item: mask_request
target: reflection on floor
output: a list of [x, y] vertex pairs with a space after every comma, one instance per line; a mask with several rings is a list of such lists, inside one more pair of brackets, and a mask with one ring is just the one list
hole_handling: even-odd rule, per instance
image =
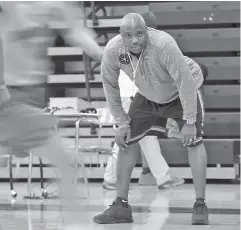
[[[192, 207], [194, 200], [194, 189], [192, 184], [187, 184], [173, 189], [158, 191], [156, 187], [141, 187], [136, 184], [132, 184], [130, 192], [129, 202], [132, 206], [134, 220], [134, 224], [99, 225], [92, 222], [93, 216], [101, 212], [110, 205], [115, 197], [115, 191], [107, 191], [102, 189], [101, 184], [90, 184], [90, 194], [89, 199], [84, 199], [84, 186], [80, 184], [83, 189], [83, 193], [70, 210], [63, 211], [68, 212], [78, 215], [79, 222], [78, 227], [73, 229], [86, 230], [105, 230], [183, 230], [230, 230], [236, 230], [240, 229], [240, 194], [239, 185], [227, 185], [209, 184], [207, 187], [207, 202], [210, 214], [210, 226], [194, 226], [190, 225]], [[59, 199], [39, 200], [26, 200], [22, 197], [27, 194], [26, 183], [15, 183], [15, 189], [18, 193], [17, 200], [12, 200], [9, 190], [9, 184], [5, 183], [0, 183], [0, 230], [64, 230], [63, 213]], [[39, 184], [34, 189], [36, 195], [40, 194]], [[57, 186], [48, 187], [48, 191], [55, 190]]]

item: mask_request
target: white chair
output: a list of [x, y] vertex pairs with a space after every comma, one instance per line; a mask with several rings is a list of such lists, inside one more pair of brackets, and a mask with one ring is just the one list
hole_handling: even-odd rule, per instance
[[[108, 108], [101, 108], [96, 110], [96, 111], [99, 116], [96, 116], [96, 118], [93, 118], [93, 114], [88, 113], [77, 121], [76, 123], [75, 146], [71, 146], [70, 149], [75, 149], [76, 153], [75, 164], [75, 182], [77, 182], [78, 172], [78, 159], [80, 159], [80, 165], [82, 169], [85, 184], [87, 188], [88, 194], [89, 196], [89, 190], [87, 174], [85, 166], [84, 157], [86, 153], [97, 153], [100, 155], [107, 155], [111, 156], [113, 155], [112, 151], [112, 147], [103, 146], [101, 141], [101, 137], [102, 129], [103, 125], [111, 125], [115, 124], [113, 117], [112, 117]], [[79, 143], [79, 125], [81, 121], [98, 125], [99, 127], [99, 131], [98, 135], [99, 145], [89, 146], [81, 146]]]
[[[87, 153], [97, 153], [103, 155], [107, 155], [112, 156], [112, 147], [107, 147], [102, 145], [101, 140], [101, 133], [103, 125], [113, 125], [114, 121], [110, 113], [108, 108], [97, 109], [97, 116], [92, 116], [95, 114], [88, 113], [84, 113], [76, 115], [72, 113], [68, 115], [68, 113], [62, 114], [57, 114], [57, 116], [62, 117], [69, 117], [69, 118], [73, 117], [77, 118], [75, 125], [75, 146], [69, 146], [69, 149], [75, 151], [74, 168], [74, 180], [76, 184], [78, 177], [79, 162], [81, 167], [83, 175], [85, 185], [86, 185], [88, 196], [89, 194], [89, 190], [87, 174], [84, 159], [84, 155]], [[99, 133], [98, 135], [99, 145], [91, 146], [81, 146], [79, 143], [79, 136], [80, 122], [84, 122], [83, 121], [88, 123], [97, 124], [99, 127]], [[33, 156], [30, 150], [28, 153], [24, 152], [23, 157], [29, 157], [28, 172], [28, 194], [27, 198], [31, 198], [32, 196], [30, 189], [31, 185], [32, 174], [33, 160]], [[12, 158], [15, 153], [11, 153], [9, 158], [10, 182], [11, 194], [13, 197], [17, 197], [17, 193], [14, 190], [13, 186], [12, 165]], [[47, 192], [44, 188], [43, 181], [43, 167], [42, 160], [39, 156], [40, 170], [40, 180], [42, 192], [42, 198], [47, 198]], [[55, 132], [59, 135], [57, 126]], [[56, 110], [51, 113], [55, 115], [54, 112], [59, 110]], [[46, 112], [50, 112], [48, 111], [45, 109]], [[19, 157], [19, 152], [18, 155]]]
[[[28, 194], [26, 197], [26, 198], [30, 197], [29, 198], [33, 197], [33, 194], [31, 194], [31, 181], [33, 158], [32, 152], [30, 150], [22, 149], [11, 149], [9, 157], [9, 168], [10, 182], [10, 186], [11, 194], [13, 198], [16, 198], [18, 194], [17, 193], [14, 189], [13, 180], [14, 182], [13, 175], [13, 167], [12, 169], [13, 162], [12, 164], [13, 156], [14, 156], [16, 152], [18, 152], [17, 156], [19, 157], [17, 158], [25, 158], [29, 157], [28, 170]], [[40, 182], [41, 190], [42, 192], [40, 197], [45, 198], [47, 197], [47, 192], [44, 188], [43, 175], [43, 167], [42, 158], [40, 157], [38, 157], [40, 166]]]

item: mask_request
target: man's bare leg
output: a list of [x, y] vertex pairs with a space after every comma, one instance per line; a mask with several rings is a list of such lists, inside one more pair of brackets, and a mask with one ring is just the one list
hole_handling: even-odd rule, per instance
[[143, 169], [148, 168], [150, 171], [148, 163], [144, 154], [142, 150], [141, 152], [142, 158], [142, 169], [145, 170]]
[[176, 177], [170, 173], [170, 169], [164, 157], [163, 157], [161, 149], [160, 144], [157, 137], [155, 136], [146, 136], [140, 140], [139, 143], [144, 154], [143, 158], [146, 159], [147, 163], [143, 162], [148, 166], [143, 166], [143, 170], [141, 176], [140, 174], [139, 184], [142, 185], [157, 185], [159, 189], [169, 188], [177, 186], [182, 184], [185, 183], [184, 179]]
[[93, 221], [100, 224], [108, 224], [125, 223], [129, 223], [133, 222], [132, 212], [131, 207], [128, 203], [128, 195], [131, 176], [133, 169], [135, 166], [137, 159], [140, 154], [140, 150], [138, 144], [134, 144], [129, 146], [123, 150], [119, 150], [117, 162], [117, 187], [116, 198], [113, 203], [108, 210], [105, 211], [101, 214], [94, 217]]
[[193, 179], [196, 195], [196, 201], [193, 208], [192, 223], [193, 224], [207, 224], [209, 223], [208, 216], [208, 209], [205, 203], [205, 199], [206, 179], [207, 157], [207, 156], [204, 144], [202, 144], [195, 147], [188, 147], [188, 151], [189, 163], [191, 167]]
[[138, 145], [139, 144], [134, 144], [129, 146], [123, 150], [119, 150], [119, 152], [117, 162], [117, 197], [123, 198], [127, 200], [128, 200], [128, 196], [130, 181], [132, 172], [134, 167], [135, 167], [138, 157], [140, 153], [140, 149]]
[[200, 198], [205, 199], [206, 178], [207, 158], [206, 150], [204, 144], [201, 144], [201, 145], [194, 147], [189, 147], [188, 150], [189, 163], [192, 171], [193, 180], [195, 188], [196, 196], [196, 198]]
[[146, 163], [148, 168], [152, 173], [156, 180], [154, 184], [162, 185], [166, 181], [171, 179], [169, 176], [167, 177], [169, 171], [169, 167], [164, 158], [161, 152], [161, 150], [159, 142], [157, 137], [153, 136], [147, 136], [142, 139], [139, 142], [144, 155], [145, 160], [146, 158], [147, 163]]

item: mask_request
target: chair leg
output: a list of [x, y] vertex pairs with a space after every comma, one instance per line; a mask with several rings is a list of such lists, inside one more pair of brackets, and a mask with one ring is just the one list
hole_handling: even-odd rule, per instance
[[[102, 135], [102, 126], [103, 125], [99, 124], [99, 131], [98, 135], [99, 145], [101, 148], [102, 144], [102, 137], [101, 139]], [[97, 168], [99, 163], [101, 168], [100, 155], [99, 153], [97, 156]]]
[[89, 188], [88, 183], [87, 174], [84, 162], [83, 155], [81, 154], [79, 154], [79, 125], [81, 120], [79, 118], [77, 122], [76, 121], [75, 138], [75, 152], [74, 169], [74, 183], [77, 183], [78, 171], [78, 160], [80, 156], [80, 164], [84, 179], [84, 181], [87, 191], [88, 197], [89, 195]]
[[33, 156], [31, 151], [30, 150], [29, 158], [28, 173], [28, 194], [30, 198], [32, 195], [30, 189], [31, 184], [32, 170]]
[[79, 154], [80, 162], [80, 166], [83, 174], [84, 180], [85, 186], [86, 184], [87, 193], [88, 197], [90, 194], [89, 185], [88, 181], [87, 174], [85, 166], [83, 154], [81, 153]]
[[101, 139], [102, 135], [102, 126], [100, 123], [99, 128], [98, 138], [99, 142], [99, 146], [102, 146], [102, 137]]
[[17, 197], [17, 193], [14, 191], [13, 180], [12, 165], [12, 153], [11, 151], [9, 158], [9, 168], [10, 182], [10, 188], [12, 197], [15, 198]]
[[47, 196], [47, 192], [44, 188], [43, 175], [43, 166], [42, 159], [43, 158], [39, 157], [40, 169], [40, 182], [42, 194], [41, 194], [43, 198], [46, 198]]

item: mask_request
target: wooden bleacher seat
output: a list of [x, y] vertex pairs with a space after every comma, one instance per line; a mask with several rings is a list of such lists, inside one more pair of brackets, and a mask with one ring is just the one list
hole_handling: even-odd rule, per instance
[[81, 48], [77, 47], [49, 47], [47, 50], [47, 55], [50, 56], [79, 56], [83, 55], [83, 52]]
[[[63, 84], [80, 83], [85, 83], [85, 74], [53, 74], [48, 76], [48, 83], [51, 84]], [[96, 82], [96, 83], [100, 83], [101, 82], [101, 78], [100, 74], [94, 74], [95, 78], [94, 80], [90, 80], [91, 83]]]
[[[156, 3], [149, 3], [149, 9], [156, 14], [157, 19], [160, 26], [165, 26], [199, 24], [203, 25], [208, 24], [233, 23], [240, 23], [240, 16], [239, 7], [240, 7], [238, 2], [166, 2]], [[131, 11], [128, 11], [126, 7], [116, 6], [118, 13], [115, 13], [116, 10], [114, 8], [112, 15], [105, 18], [100, 18], [98, 21], [98, 25], [94, 26], [92, 20], [88, 19], [86, 22], [88, 27], [105, 29], [106, 28], [113, 28], [117, 27], [120, 23], [121, 18], [127, 13], [132, 12], [143, 12], [149, 10], [147, 5], [139, 9], [133, 7]], [[56, 29], [60, 29], [67, 28], [68, 24], [56, 22], [52, 22], [50, 28]], [[78, 24], [83, 25], [83, 20], [80, 20], [75, 23], [76, 27]], [[122, 4], [119, 1], [118, 4]], [[124, 3], [128, 5], [128, 2]], [[212, 18], [210, 21], [210, 16]]]
[[169, 34], [173, 36], [183, 53], [196, 52], [213, 52], [236, 51], [240, 50], [240, 28], [224, 28], [212, 29], [208, 29], [194, 29], [186, 30], [188, 29], [178, 30], [166, 30]]
[[[205, 109], [212, 110], [212, 109], [217, 110], [217, 109], [222, 110], [234, 110], [236, 111], [240, 109], [240, 92], [239, 87], [240, 86], [237, 85], [233, 86], [205, 86], [205, 90], [204, 90], [206, 95], [204, 97], [205, 105]], [[102, 108], [106, 106], [106, 101], [102, 98], [95, 99], [97, 99], [91, 103], [95, 105], [95, 108]], [[68, 91], [67, 95], [71, 96], [70, 92]], [[218, 93], [214, 91], [218, 89]], [[99, 99], [103, 99], [102, 101]]]
[[205, 85], [204, 88], [205, 96], [204, 94], [205, 108], [208, 109], [218, 109], [222, 110], [223, 109], [227, 110], [228, 109], [239, 110], [240, 108], [240, 86], [238, 85]]
[[[240, 32], [240, 28], [217, 28], [215, 29], [210, 28], [206, 29], [174, 29], [170, 30], [164, 29], [162, 30], [168, 33], [175, 38], [180, 47], [183, 52], [202, 52], [209, 51], [207, 52], [216, 51], [239, 51], [240, 47], [239, 40]], [[114, 32], [108, 32], [108, 36], [109, 40], [118, 35], [118, 31]], [[103, 44], [105, 41], [103, 37], [97, 39], [98, 43]], [[120, 24], [116, 24], [116, 29], [118, 30]], [[227, 43], [227, 39], [229, 39], [230, 43]], [[224, 46], [226, 47], [219, 47]]]
[[[234, 154], [232, 154], [234, 151], [233, 140], [231, 139], [204, 139], [205, 146], [208, 154], [208, 164], [221, 164], [228, 165], [228, 164], [232, 165], [234, 162]], [[173, 140], [167, 140], [163, 139], [161, 140], [160, 141], [160, 145], [162, 149], [165, 158], [169, 164], [177, 164], [177, 162], [181, 162], [178, 164], [188, 164], [188, 158], [187, 149], [183, 147], [179, 141]]]
[[[207, 150], [207, 152], [215, 152], [218, 154], [227, 153], [222, 155], [226, 156], [224, 158], [220, 157], [218, 163], [226, 165], [231, 164], [233, 163], [234, 157], [231, 153], [232, 153], [235, 147], [233, 141], [239, 141], [236, 139], [204, 139], [204, 142], [206, 146]], [[187, 164], [187, 151], [178, 141], [169, 139], [161, 139], [160, 142], [165, 158], [171, 163], [169, 164], [175, 164], [175, 158], [179, 159], [181, 164]], [[96, 140], [92, 137], [88, 138], [83, 138], [81, 139], [85, 145], [89, 145], [93, 144], [94, 140]], [[110, 144], [113, 140], [113, 138], [104, 138], [102, 142], [104, 146], [111, 146]], [[209, 156], [208, 154], [208, 160], [210, 164], [217, 164], [217, 159], [212, 157], [214, 156], [211, 153]], [[65, 139], [65, 143], [71, 146], [74, 142], [73, 139], [68, 138], [70, 139]], [[26, 164], [28, 163], [28, 159], [23, 159], [20, 164]], [[38, 164], [38, 160], [37, 158], [33, 158], [33, 162], [36, 166]], [[50, 164], [50, 163], [47, 159], [43, 159], [43, 163], [46, 164]], [[93, 158], [93, 163], [99, 163], [97, 162], [96, 162]]]
[[[117, 25], [120, 25], [121, 19], [115, 19], [111, 18], [113, 19], [98, 19], [99, 25], [94, 26], [91, 19], [86, 20], [86, 26], [90, 28], [104, 28], [117, 27]], [[67, 23], [57, 22], [51, 22], [50, 24], [50, 28], [53, 29], [64, 29], [68, 28], [68, 24]], [[78, 20], [80, 21], [76, 21], [75, 25], [77, 26], [79, 25], [83, 25], [84, 21], [82, 20]]]
[[[240, 114], [239, 113], [235, 113], [227, 112], [228, 113], [220, 112], [212, 112], [210, 113], [206, 113], [205, 115], [204, 124], [204, 133], [205, 137], [212, 138], [212, 137], [217, 138], [226, 138], [228, 137], [233, 138], [237, 138], [239, 135], [239, 126], [240, 122], [239, 118]], [[75, 130], [73, 126], [71, 127], [60, 128], [59, 133], [64, 137], [74, 137], [75, 133]], [[89, 125], [85, 124], [81, 125], [81, 132], [80, 136], [85, 137], [91, 136], [96, 136], [96, 138], [99, 132], [97, 128], [97, 134], [93, 135], [91, 133], [90, 128], [89, 130]], [[115, 132], [112, 127], [113, 126], [105, 126], [101, 132], [103, 137], [113, 137], [114, 139], [115, 133]]]
[[[239, 51], [240, 49], [239, 37], [240, 37], [240, 28], [216, 28], [214, 29], [210, 28], [207, 29], [174, 29], [170, 30], [164, 29], [164, 31], [168, 33], [175, 38], [182, 52], [210, 52], [215, 51], [213, 52], [230, 51]], [[118, 32], [109, 32], [108, 35], [109, 40], [118, 35]], [[101, 37], [96, 40], [101, 44], [105, 42], [104, 37]], [[119, 25], [117, 24], [117, 30]], [[227, 39], [230, 41], [227, 43]]]
[[240, 135], [240, 113], [238, 112], [219, 112], [213, 113], [215, 112], [209, 112], [211, 113], [206, 113], [205, 115], [204, 124], [205, 122], [204, 128], [204, 132], [205, 136], [218, 138], [224, 138], [222, 137], [231, 138], [238, 138]]
[[194, 57], [193, 59], [199, 63], [204, 65], [208, 70], [208, 76], [206, 80], [206, 81], [215, 80], [217, 81], [238, 80], [240, 79], [240, 57], [228, 57], [222, 56], [224, 57]]
[[[164, 30], [168, 33], [174, 37], [183, 53], [196, 52], [215, 52], [240, 51], [240, 28], [222, 28], [220, 29], [197, 29], [186, 30], [188, 29], [182, 30]], [[77, 47], [48, 47], [48, 56], [82, 56], [83, 52], [81, 48]], [[116, 33], [109, 36], [109, 40], [118, 34]], [[104, 42], [104, 40], [99, 39], [98, 43]]]
[[150, 10], [155, 13], [159, 25], [164, 26], [170, 26], [177, 25], [181, 26], [188, 25], [210, 25], [228, 23], [240, 23], [240, 6], [239, 2], [230, 1], [228, 2], [213, 2], [177, 2], [155, 3], [150, 3]]
[[[84, 71], [84, 65], [83, 61], [70, 61], [66, 60], [64, 64], [65, 68], [65, 71], [68, 73], [84, 73], [85, 69]], [[93, 61], [91, 62], [94, 67], [94, 65], [98, 66], [93, 70], [93, 73], [98, 74], [100, 73], [100, 67], [99, 62]]]
[[[208, 76], [206, 80], [207, 82], [211, 80], [212, 81], [217, 80], [215, 81], [240, 80], [240, 57], [195, 57], [193, 58], [198, 64], [203, 64], [208, 70]], [[76, 79], [76, 83], [84, 83], [85, 79], [84, 72], [84, 65], [82, 61], [74, 62], [68, 62], [64, 64], [67, 65], [68, 63], [72, 64], [69, 70], [64, 69], [69, 74], [64, 74], [48, 75], [48, 83], [53, 84], [58, 84], [73, 83]], [[99, 83], [101, 82], [101, 78], [99, 74], [100, 70], [100, 65], [95, 70], [95, 78], [94, 82]], [[72, 72], [71, 67], [74, 71], [80, 74], [71, 74]]]
[[[239, 101], [240, 103], [239, 95], [240, 97], [239, 85], [204, 85], [205, 96], [204, 97], [205, 108], [210, 109], [214, 108], [215, 109], [239, 109], [240, 107]], [[68, 88], [67, 90], [66, 88], [66, 96], [71, 97], [78, 96], [76, 97], [85, 98], [86, 96], [86, 89], [83, 88], [79, 89], [72, 88]], [[105, 100], [104, 92], [102, 88], [92, 88], [91, 91], [91, 96], [93, 100], [101, 101]]]
[[[208, 161], [212, 164], [233, 164], [233, 160], [234, 158], [233, 153], [232, 155], [235, 145], [234, 147], [234, 142], [239, 140], [237, 139], [232, 139], [228, 138], [228, 139], [224, 138], [226, 139], [204, 139], [204, 142], [207, 149], [208, 157]], [[159, 141], [165, 158], [171, 165], [176, 163], [176, 159], [180, 160], [181, 164], [187, 164], [187, 152], [186, 148], [183, 147], [179, 141], [171, 139], [160, 139]], [[81, 139], [81, 143], [85, 145], [92, 145], [95, 141], [96, 138], [92, 137], [86, 137]], [[102, 140], [102, 144], [106, 146], [110, 146], [112, 141], [114, 140], [112, 136], [108, 138], [103, 138]], [[66, 138], [65, 140], [64, 138], [65, 143], [70, 146], [74, 144], [74, 139], [70, 138]], [[221, 157], [214, 157], [216, 153], [217, 154]]]

